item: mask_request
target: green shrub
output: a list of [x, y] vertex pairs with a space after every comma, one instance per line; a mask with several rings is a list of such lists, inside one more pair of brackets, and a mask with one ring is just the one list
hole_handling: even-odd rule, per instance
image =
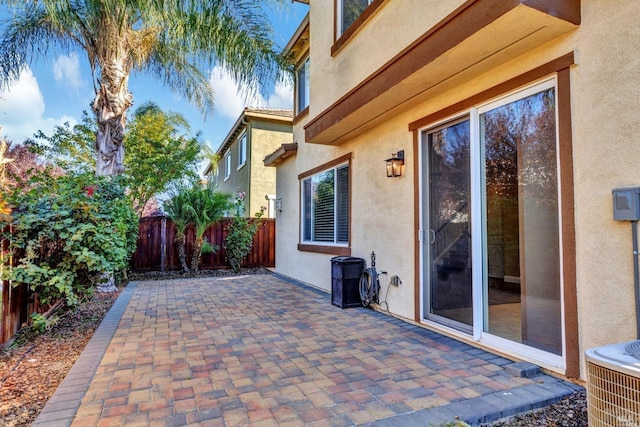
[[31, 292], [37, 294], [41, 303], [52, 306], [61, 302], [68, 306], [75, 306], [80, 299], [90, 294], [104, 272], [116, 272], [125, 270], [136, 247], [138, 224], [138, 219], [126, 195], [118, 177], [97, 177], [92, 173], [53, 177], [43, 174], [33, 179], [29, 190], [16, 191], [12, 196], [12, 204], [17, 207], [13, 216], [13, 235], [7, 236], [10, 240], [10, 248], [18, 257], [17, 266], [10, 271], [5, 270], [4, 275], [14, 282], [28, 285]]
[[226, 253], [226, 257], [235, 273], [239, 272], [244, 259], [249, 253], [253, 245], [253, 240], [259, 226], [266, 207], [262, 207], [255, 215], [256, 220], [252, 222], [246, 217], [244, 217], [244, 200], [246, 193], [240, 192], [236, 198], [234, 203], [235, 213], [233, 220], [227, 227], [227, 236], [225, 240], [224, 246]]

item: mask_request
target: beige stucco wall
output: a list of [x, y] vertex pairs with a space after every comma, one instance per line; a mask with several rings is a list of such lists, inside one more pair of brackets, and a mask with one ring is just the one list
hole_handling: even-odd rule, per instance
[[[288, 159], [278, 167], [278, 197], [283, 197], [283, 212], [278, 214], [277, 271], [330, 292], [330, 255], [301, 252], [296, 249], [299, 237], [299, 174], [352, 151], [352, 255], [365, 258], [368, 263], [372, 249], [376, 253], [378, 270], [388, 271], [389, 276], [381, 279], [385, 296], [388, 277], [396, 273], [404, 283], [388, 293], [389, 311], [402, 317], [414, 318], [414, 153], [411, 133], [407, 130], [407, 124], [573, 51], [577, 64], [571, 69], [571, 109], [572, 109], [574, 180], [575, 183], [577, 298], [578, 298], [579, 342], [581, 355], [585, 349], [636, 338], [630, 223], [617, 223], [612, 219], [612, 188], [640, 185], [638, 119], [640, 117], [640, 55], [635, 50], [640, 45], [640, 27], [636, 24], [640, 15], [640, 2], [611, 2], [609, 0], [582, 0], [582, 23], [579, 29], [535, 49], [419, 106], [338, 147], [304, 144], [303, 125], [378, 65], [393, 56], [400, 47], [381, 41], [366, 31], [374, 31], [386, 40], [402, 40], [405, 44], [427, 30], [434, 14], [415, 13], [415, 10], [432, 10], [440, 3], [450, 11], [462, 1], [437, 2], [427, 9], [422, 1], [391, 1], [375, 15], [380, 25], [370, 25], [376, 30], [364, 28], [337, 56], [353, 57], [339, 61], [330, 58], [329, 51], [333, 40], [327, 28], [331, 28], [333, 7], [321, 8], [313, 3], [311, 9], [312, 44], [312, 71], [322, 67], [331, 83], [312, 77], [310, 117], [294, 126], [294, 140], [299, 143], [298, 156]], [[383, 160], [400, 149], [405, 149], [406, 164], [403, 178], [386, 179]], [[352, 45], [367, 52], [366, 61], [350, 62], [357, 59], [348, 53]], [[440, 17], [449, 12], [441, 10]]]
[[574, 125], [574, 162], [575, 166], [579, 320], [582, 346], [586, 348], [635, 338], [632, 249], [630, 224], [612, 221], [612, 188], [628, 186], [640, 186], [638, 163], [640, 156], [640, 138], [638, 134], [638, 119], [640, 115], [640, 58], [636, 48], [640, 42], [640, 28], [637, 23], [640, 12], [640, 2], [616, 2], [615, 7], [606, 0], [583, 2], [583, 25], [576, 37], [578, 63], [572, 75], [572, 85]]
[[[268, 207], [268, 202], [265, 197], [267, 195], [272, 195], [276, 194], [276, 169], [272, 167], [268, 167], [264, 166], [264, 158], [275, 151], [279, 147], [283, 144], [292, 142], [292, 137], [291, 124], [286, 124], [258, 121], [252, 121], [249, 145], [250, 146], [248, 162], [251, 169], [251, 181], [250, 188], [248, 192], [250, 201], [247, 213], [252, 216], [259, 211], [262, 206]], [[266, 211], [264, 215], [270, 215]]]
[[[232, 157], [232, 171], [230, 177], [224, 181], [225, 159], [224, 154], [218, 163], [219, 171], [217, 191], [229, 193], [234, 197], [241, 191], [246, 192], [248, 201], [245, 212], [246, 216], [254, 216], [262, 206], [268, 206], [268, 202], [265, 198], [266, 195], [272, 195], [276, 193], [276, 169], [264, 166], [263, 160], [267, 155], [273, 153], [281, 144], [292, 142], [292, 128], [290, 123], [263, 120], [252, 118], [250, 122], [231, 145], [230, 150]], [[245, 165], [238, 169], [239, 147], [238, 140], [247, 131], [247, 159]], [[270, 215], [266, 211], [265, 216]]]
[[250, 169], [247, 162], [242, 168], [238, 169], [239, 150], [239, 137], [243, 135], [245, 131], [243, 130], [235, 141], [230, 145], [229, 150], [231, 154], [231, 172], [228, 178], [225, 180], [226, 166], [226, 151], [219, 160], [218, 166], [219, 170], [216, 191], [228, 193], [235, 197], [239, 191], [247, 191], [248, 187]]
[[335, 40], [333, 32], [335, 18], [333, 2], [310, 2], [310, 34], [312, 50], [312, 59], [310, 63], [310, 74], [316, 82], [315, 73], [322, 74], [322, 81], [331, 83], [320, 86], [311, 84], [310, 97], [312, 101], [310, 105], [311, 117], [321, 112], [359, 83], [391, 59], [399, 52], [425, 32], [425, 28], [433, 26], [462, 4], [465, 0], [387, 0], [359, 31], [356, 36], [351, 38], [333, 58], [330, 54], [331, 48]]

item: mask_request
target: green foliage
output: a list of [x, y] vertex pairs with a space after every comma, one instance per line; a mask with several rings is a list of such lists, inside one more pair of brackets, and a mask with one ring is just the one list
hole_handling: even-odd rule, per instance
[[221, 248], [217, 245], [213, 245], [209, 242], [205, 240], [203, 243], [201, 250], [201, 254], [205, 255], [208, 254], [215, 254]]
[[102, 273], [126, 269], [130, 258], [136, 247], [138, 228], [138, 220], [118, 177], [96, 177], [92, 172], [57, 177], [41, 174], [32, 179], [30, 190], [16, 190], [12, 196], [12, 204], [17, 207], [13, 216], [13, 235], [5, 237], [10, 238], [10, 248], [18, 257], [17, 267], [3, 273], [12, 281], [28, 285], [31, 291], [38, 294], [41, 304], [54, 305], [62, 299], [67, 306], [74, 306], [82, 296], [90, 294]]
[[178, 252], [178, 257], [182, 268], [184, 272], [188, 272], [189, 268], [186, 261], [185, 242], [185, 232], [187, 227], [191, 220], [190, 212], [188, 209], [188, 204], [189, 200], [188, 189], [177, 190], [177, 191], [164, 205], [164, 210], [172, 220], [176, 228], [176, 235], [175, 240]]
[[[177, 228], [176, 238], [181, 266], [185, 272], [194, 272], [198, 270], [198, 265], [202, 254], [202, 250], [205, 245], [204, 234], [207, 228], [217, 222], [229, 207], [230, 195], [213, 191], [209, 188], [196, 185], [189, 189], [184, 188], [170, 199], [165, 205], [165, 209]], [[191, 260], [191, 267], [187, 266], [184, 245], [186, 227], [193, 223], [195, 230], [195, 238]], [[213, 251], [217, 249], [210, 245], [206, 250]]]
[[[125, 163], [124, 182], [135, 209], [141, 216], [145, 206], [153, 196], [166, 191], [171, 184], [187, 180], [196, 181], [198, 164], [202, 157], [201, 146], [197, 136], [188, 136], [190, 129], [187, 120], [180, 114], [161, 110], [156, 104], [148, 102], [141, 105], [136, 111], [127, 129], [125, 136]], [[36, 141], [31, 142], [38, 151], [64, 170], [70, 172], [84, 172], [96, 170], [95, 138], [97, 127], [95, 121], [87, 112], [83, 110], [81, 123], [77, 124], [71, 128], [69, 123], [55, 127], [53, 135], [49, 136], [40, 131], [35, 134]]]
[[197, 168], [202, 157], [199, 136], [191, 137], [187, 135], [190, 130], [188, 122], [182, 115], [172, 112], [164, 112], [155, 103], [146, 103], [137, 109], [125, 135], [125, 143], [126, 149], [124, 162], [126, 167], [125, 174], [131, 197], [137, 210], [142, 212], [146, 204], [154, 195], [164, 192], [172, 182], [179, 182], [187, 179], [194, 180], [198, 179]]
[[95, 137], [97, 130], [95, 119], [89, 115], [86, 111], [83, 111], [81, 121], [72, 127], [67, 121], [61, 126], [55, 126], [53, 135], [49, 136], [38, 130], [34, 136], [35, 140], [30, 142], [37, 151], [65, 171], [81, 173], [95, 170], [96, 166]]
[[0, 4], [8, 6], [0, 37], [0, 89], [5, 89], [18, 79], [25, 65], [53, 54], [76, 52], [88, 59], [93, 84], [99, 97], [108, 97], [106, 106], [113, 108], [118, 117], [132, 103], [128, 96], [127, 82], [130, 72], [139, 72], [147, 74], [209, 115], [214, 111], [214, 94], [205, 71], [214, 65], [222, 66], [243, 88], [255, 89], [261, 84], [267, 86], [276, 80], [281, 70], [291, 66], [291, 61], [273, 39], [268, 13], [268, 3], [285, 3], [281, 0], [225, 0], [209, 2], [198, 0], [175, 0], [155, 1], [139, 0], [117, 1], [68, 1], [50, 0], [28, 1], [2, 0]]
[[244, 214], [244, 200], [246, 193], [240, 192], [236, 198], [234, 204], [235, 215], [232, 221], [227, 228], [227, 235], [224, 246], [226, 253], [226, 257], [235, 273], [239, 272], [244, 259], [249, 253], [253, 245], [253, 239], [257, 231], [266, 208], [262, 207], [260, 211], [255, 214], [256, 221], [250, 221]]
[[207, 228], [211, 225], [219, 221], [223, 214], [229, 207], [229, 200], [230, 196], [227, 194], [213, 191], [208, 188], [196, 187], [187, 192], [188, 200], [186, 209], [189, 213], [190, 223], [194, 224], [196, 239], [202, 238]]
[[219, 221], [223, 213], [229, 208], [229, 195], [224, 193], [215, 192], [208, 188], [196, 187], [189, 192], [190, 198], [188, 209], [191, 214], [191, 221], [194, 225], [195, 231], [195, 238], [190, 270], [194, 272], [198, 271], [199, 262], [202, 254], [202, 249], [204, 242], [203, 234], [208, 227]]
[[40, 334], [44, 333], [48, 326], [49, 326], [49, 322], [47, 318], [41, 314], [39, 313], [32, 313], [31, 316], [31, 324], [32, 328]]

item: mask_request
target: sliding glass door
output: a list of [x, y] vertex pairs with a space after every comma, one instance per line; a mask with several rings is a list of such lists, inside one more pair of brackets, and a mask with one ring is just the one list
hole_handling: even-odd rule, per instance
[[556, 354], [562, 354], [560, 283], [560, 261], [555, 96], [553, 87], [500, 104], [487, 106], [479, 111], [480, 143], [484, 148], [485, 178], [485, 224], [487, 247], [487, 276], [485, 283], [487, 297], [484, 302], [484, 332]]
[[473, 314], [471, 269], [470, 196], [470, 158], [469, 119], [463, 119], [430, 131], [426, 136], [426, 147], [428, 167], [428, 255], [430, 285], [426, 301], [428, 316], [461, 329], [471, 331]]
[[560, 255], [561, 251], [559, 204], [555, 80], [550, 80], [492, 102], [470, 109], [467, 116], [424, 131], [422, 140], [423, 164], [422, 175], [423, 201], [423, 317], [470, 334], [479, 339], [522, 352], [542, 353], [562, 357], [563, 343]]

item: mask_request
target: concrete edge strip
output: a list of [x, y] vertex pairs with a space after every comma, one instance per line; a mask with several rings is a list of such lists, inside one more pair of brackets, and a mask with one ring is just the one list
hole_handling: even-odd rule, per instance
[[76, 414], [82, 399], [85, 395], [110, 342], [114, 335], [123, 314], [139, 282], [131, 281], [123, 290], [94, 333], [92, 337], [76, 361], [36, 419], [31, 426], [45, 426], [49, 427], [70, 426]]
[[583, 388], [579, 386], [542, 373], [540, 376], [536, 377], [537, 383], [497, 392], [471, 399], [466, 399], [443, 406], [419, 410], [385, 419], [367, 425], [369, 426], [388, 427], [414, 425], [437, 426], [455, 422], [474, 426], [484, 423], [488, 423], [499, 419], [513, 416], [535, 410], [557, 402], [576, 391]]

